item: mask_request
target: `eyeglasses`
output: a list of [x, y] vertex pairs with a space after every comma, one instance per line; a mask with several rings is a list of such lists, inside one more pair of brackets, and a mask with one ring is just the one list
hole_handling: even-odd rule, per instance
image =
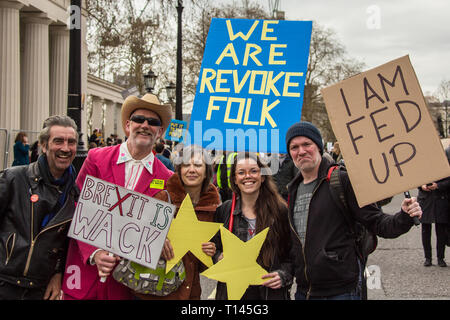
[[261, 171], [259, 168], [252, 168], [252, 169], [245, 171], [247, 170], [237, 170], [235, 174], [240, 177], [245, 177], [247, 175], [252, 176], [256, 176], [260, 175]]
[[135, 115], [130, 118], [131, 121], [141, 124], [145, 122], [147, 119], [148, 124], [151, 126], [161, 126], [161, 122], [160, 120], [156, 118], [146, 117], [142, 115]]

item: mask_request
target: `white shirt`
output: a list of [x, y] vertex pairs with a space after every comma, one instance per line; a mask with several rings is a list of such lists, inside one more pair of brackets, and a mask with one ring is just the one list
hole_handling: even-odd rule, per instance
[[134, 190], [138, 182], [144, 168], [151, 174], [153, 174], [153, 166], [155, 157], [152, 151], [146, 157], [141, 160], [134, 160], [128, 150], [127, 143], [123, 142], [120, 147], [119, 156], [117, 162], [117, 164], [125, 163], [125, 183], [124, 187], [130, 190]]

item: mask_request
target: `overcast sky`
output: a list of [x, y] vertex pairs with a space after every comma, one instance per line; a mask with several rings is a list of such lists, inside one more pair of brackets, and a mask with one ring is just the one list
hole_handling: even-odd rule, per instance
[[[338, 37], [345, 46], [350, 56], [358, 59], [366, 64], [366, 69], [370, 69], [399, 57], [409, 54], [410, 58], [419, 80], [424, 94], [435, 92], [442, 79], [450, 79], [450, 0], [313, 0], [280, 0], [280, 6], [279, 10], [284, 11], [286, 20], [313, 20], [324, 26], [334, 29]], [[262, 4], [268, 7], [268, 0], [260, 0]]]

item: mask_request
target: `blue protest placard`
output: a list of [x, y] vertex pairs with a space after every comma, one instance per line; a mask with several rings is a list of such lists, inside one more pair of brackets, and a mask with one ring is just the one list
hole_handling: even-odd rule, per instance
[[303, 93], [308, 61], [312, 25], [311, 21], [258, 20], [242, 19], [225, 19], [213, 18], [208, 35], [196, 92], [186, 143], [196, 144], [208, 149], [239, 151], [285, 153], [286, 149], [284, 141], [286, 132], [291, 125], [300, 120], [303, 100]]
[[172, 119], [166, 131], [165, 138], [167, 140], [169, 140], [182, 143], [183, 141], [187, 126], [187, 122], [182, 120]]

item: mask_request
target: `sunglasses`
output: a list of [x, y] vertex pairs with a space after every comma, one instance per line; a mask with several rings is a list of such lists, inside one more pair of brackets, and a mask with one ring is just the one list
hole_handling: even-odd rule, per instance
[[161, 122], [160, 120], [156, 118], [146, 117], [142, 115], [135, 115], [130, 118], [131, 121], [141, 124], [145, 122], [147, 119], [148, 125], [153, 126], [161, 126]]

